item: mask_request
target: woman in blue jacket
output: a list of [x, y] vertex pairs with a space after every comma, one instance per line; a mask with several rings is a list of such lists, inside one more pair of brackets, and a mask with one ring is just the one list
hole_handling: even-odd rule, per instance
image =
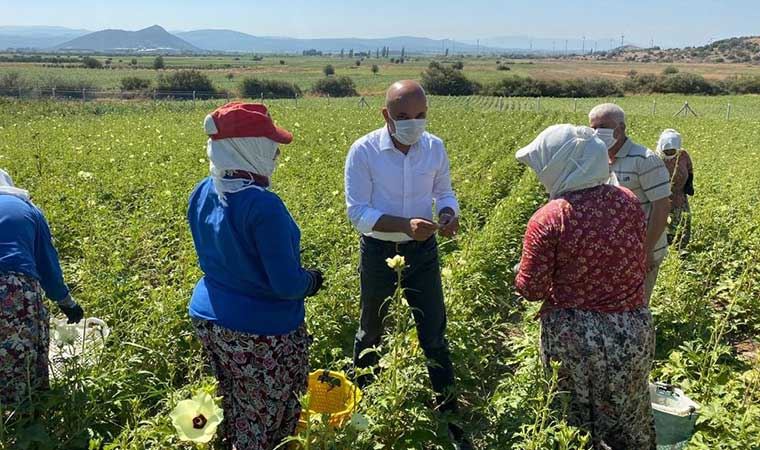
[[223, 106], [206, 117], [204, 127], [209, 137], [207, 149], [210, 165], [210, 176], [200, 182], [190, 196], [188, 219], [203, 276], [195, 287], [189, 309], [194, 326], [217, 378], [224, 411], [223, 436], [236, 449], [270, 450], [294, 432], [300, 413], [299, 397], [307, 389], [309, 336], [305, 326], [304, 298], [317, 294], [322, 285], [322, 272], [303, 269], [300, 259], [300, 231], [280, 198], [267, 189], [279, 151], [278, 144], [291, 143], [292, 135], [283, 129], [276, 127], [264, 105], [234, 102]]
[[29, 192], [15, 187], [10, 176], [0, 169], [0, 406], [16, 406], [29, 396], [29, 390], [47, 389], [49, 385], [48, 360], [49, 336], [49, 322], [48, 313], [43, 301], [44, 294], [57, 303], [68, 319], [68, 323], [78, 323], [83, 317], [83, 310], [74, 302], [64, 281], [56, 250], [53, 244], [49, 227], [43, 213], [30, 201]]

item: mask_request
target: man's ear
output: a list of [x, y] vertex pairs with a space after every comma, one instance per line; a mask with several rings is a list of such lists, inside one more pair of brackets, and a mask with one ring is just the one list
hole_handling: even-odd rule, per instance
[[619, 139], [623, 138], [626, 134], [626, 127], [625, 123], [620, 123], [614, 137], [619, 140]]
[[388, 107], [383, 107], [382, 110], [382, 114], [387, 125], [392, 134], [393, 133], [395, 132], [395, 129], [393, 121], [387, 108]]

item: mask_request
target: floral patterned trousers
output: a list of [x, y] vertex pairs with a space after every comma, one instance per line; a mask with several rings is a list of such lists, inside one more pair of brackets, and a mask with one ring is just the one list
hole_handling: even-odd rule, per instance
[[224, 420], [220, 429], [227, 444], [237, 450], [271, 450], [295, 431], [301, 411], [299, 397], [306, 392], [309, 372], [308, 351], [310, 340], [305, 325], [287, 335], [261, 336], [231, 330], [204, 320], [193, 319], [193, 324], [219, 384], [218, 394], [223, 397]]
[[49, 320], [47, 310], [43, 303], [42, 289], [36, 280], [25, 275], [14, 273], [1, 273], [0, 278], [0, 403], [3, 409], [16, 405], [27, 398], [31, 391], [49, 388], [48, 352], [49, 346]]
[[654, 354], [654, 343], [655, 337], [651, 314], [647, 307], [628, 312], [616, 313], [603, 313], [570, 309], [559, 309], [546, 314], [541, 321], [541, 351], [543, 363], [548, 370], [550, 361], [561, 362], [558, 390], [562, 393], [559, 398], [567, 407], [567, 419], [570, 424], [584, 429], [590, 432], [595, 449], [634, 450], [652, 450], [656, 449], [654, 422], [648, 386], [648, 380]]

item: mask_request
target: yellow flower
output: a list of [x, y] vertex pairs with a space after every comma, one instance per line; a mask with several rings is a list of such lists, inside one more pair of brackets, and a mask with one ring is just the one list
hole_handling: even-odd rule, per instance
[[397, 271], [404, 268], [405, 266], [405, 259], [403, 256], [397, 255], [392, 258], [387, 258], [386, 261], [387, 265], [392, 269]]
[[190, 399], [179, 402], [170, 415], [173, 424], [181, 441], [190, 441], [198, 443], [207, 443], [211, 441], [215, 434], [218, 426], [223, 420], [223, 410], [217, 406], [213, 398], [207, 393], [199, 393]]

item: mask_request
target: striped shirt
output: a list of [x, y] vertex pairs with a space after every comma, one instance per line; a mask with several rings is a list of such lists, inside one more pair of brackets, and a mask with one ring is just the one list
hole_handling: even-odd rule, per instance
[[[614, 160], [611, 164], [611, 170], [614, 174], [612, 183], [628, 188], [636, 195], [645, 214], [648, 224], [651, 215], [653, 202], [670, 197], [671, 193], [669, 173], [661, 158], [645, 147], [635, 143], [629, 137], [616, 155]], [[667, 233], [665, 231], [658, 240], [654, 250], [654, 260], [663, 260], [667, 253]]]

